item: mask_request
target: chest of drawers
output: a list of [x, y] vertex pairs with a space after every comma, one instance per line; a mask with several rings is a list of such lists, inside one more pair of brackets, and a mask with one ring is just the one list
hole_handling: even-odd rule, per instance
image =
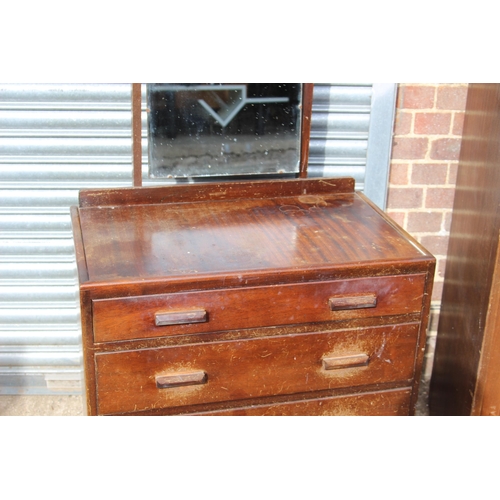
[[298, 179], [281, 181], [206, 183], [149, 188], [81, 191], [79, 207], [71, 208], [80, 286], [87, 410], [89, 415], [162, 415], [185, 414], [214, 415], [409, 415], [414, 411], [423, 356], [435, 258], [354, 189], [353, 179]]

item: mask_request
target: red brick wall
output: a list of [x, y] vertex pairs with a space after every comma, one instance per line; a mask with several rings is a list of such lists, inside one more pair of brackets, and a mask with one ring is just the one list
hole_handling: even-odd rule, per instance
[[436, 256], [437, 261], [427, 358], [428, 360], [424, 375], [430, 375], [443, 283], [450, 226], [467, 91], [467, 84], [399, 84], [398, 93], [392, 155], [390, 169], [387, 213]]

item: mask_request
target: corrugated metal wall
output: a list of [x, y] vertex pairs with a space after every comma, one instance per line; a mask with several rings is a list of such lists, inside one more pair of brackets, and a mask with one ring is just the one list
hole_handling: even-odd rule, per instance
[[[43, 393], [79, 393], [81, 389], [81, 363], [79, 309], [76, 270], [69, 212], [69, 206], [77, 204], [78, 190], [89, 187], [131, 186], [132, 182], [131, 153], [131, 123], [130, 84], [0, 84], [0, 394]], [[354, 176], [359, 189], [363, 187], [366, 163], [372, 93], [372, 85], [315, 84], [309, 168], [311, 176]], [[148, 161], [145, 137], [143, 143], [144, 162]], [[144, 115], [142, 130], [146, 131]]]
[[372, 84], [315, 84], [314, 91], [309, 170], [309, 176], [330, 176], [334, 177], [351, 176], [356, 179], [356, 190], [362, 190], [376, 204], [382, 209], [386, 208], [389, 167], [391, 154], [397, 85], [392, 83], [376, 83]]
[[337, 177], [350, 176], [355, 178], [357, 189], [362, 190], [364, 186], [364, 175], [366, 162], [372, 91], [372, 84], [360, 85], [315, 84], [313, 99], [313, 113], [311, 125], [310, 155], [308, 168], [309, 176]]
[[131, 184], [130, 85], [17, 84], [13, 85], [0, 84], [0, 394], [62, 392], [79, 392], [81, 375], [80, 335], [77, 279], [69, 210], [69, 206], [77, 204], [78, 190], [85, 187], [122, 186]]

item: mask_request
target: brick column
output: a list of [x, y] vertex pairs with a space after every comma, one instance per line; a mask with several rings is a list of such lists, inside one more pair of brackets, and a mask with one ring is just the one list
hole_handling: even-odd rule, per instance
[[460, 148], [467, 91], [467, 84], [399, 84], [392, 155], [390, 168], [387, 213], [436, 256], [437, 262], [428, 343], [427, 362], [424, 368], [424, 376], [430, 378], [443, 283]]

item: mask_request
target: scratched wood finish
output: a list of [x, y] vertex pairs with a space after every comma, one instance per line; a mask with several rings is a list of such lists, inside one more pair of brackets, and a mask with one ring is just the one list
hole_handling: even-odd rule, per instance
[[[364, 394], [405, 387], [410, 399], [394, 399], [391, 413], [413, 414], [423, 356], [435, 258], [354, 188], [353, 179], [299, 179], [282, 181], [199, 184], [153, 188], [82, 191], [79, 208], [71, 209], [81, 295], [83, 346], [88, 414], [177, 414], [205, 412], [256, 404], [263, 412], [287, 401], [286, 415], [300, 410], [321, 414], [322, 399], [360, 392], [359, 414], [385, 414], [383, 408], [370, 408], [362, 401], [384, 404], [385, 399], [364, 399]], [[328, 360], [350, 356], [369, 360], [366, 366], [325, 370]], [[182, 380], [201, 379], [205, 383], [159, 390], [156, 381], [168, 383], [178, 370]], [[158, 318], [172, 319], [171, 306], [176, 318], [196, 317], [200, 323], [158, 326]], [[157, 398], [157, 391], [172, 391], [165, 402]], [[335, 412], [352, 412], [346, 405], [335, 405]], [[195, 358], [208, 361], [208, 368], [195, 366]], [[222, 378], [229, 379], [231, 394], [226, 392]], [[288, 356], [295, 351], [298, 364]]]
[[[96, 342], [103, 342], [211, 332], [237, 329], [341, 320], [415, 313], [421, 311], [425, 279], [425, 275], [415, 275], [369, 278], [267, 287], [248, 287], [237, 289], [166, 294], [150, 296], [95, 300], [93, 304], [94, 338]], [[344, 299], [360, 292], [371, 292], [377, 296], [377, 305], [373, 308], [361, 309], [344, 306], [344, 310], [331, 310], [328, 299], [341, 293]], [[155, 316], [159, 313], [189, 311], [194, 309], [206, 311], [206, 321], [182, 324], [157, 326]]]
[[492, 285], [489, 298], [489, 302], [485, 325], [483, 346], [478, 370], [478, 374], [472, 408], [471, 415], [496, 416], [500, 415], [500, 239], [498, 240], [496, 255], [492, 279]]
[[263, 199], [271, 197], [285, 197], [289, 196], [354, 193], [354, 180], [350, 178], [338, 178], [332, 179], [327, 178], [323, 179], [300, 179], [273, 181], [219, 182], [184, 184], [175, 184], [170, 186], [134, 188], [97, 189], [84, 189], [79, 192], [79, 207], [132, 205], [139, 204], [143, 205], [156, 204], [228, 200], [255, 199]]
[[[500, 84], [471, 84], [469, 86], [462, 141], [448, 253], [430, 394], [430, 409], [432, 415], [470, 415], [478, 382], [478, 371], [483, 345], [494, 272], [500, 221]], [[493, 390], [500, 391], [500, 385]]]
[[[385, 326], [355, 330], [340, 331], [223, 342], [212, 342], [192, 345], [96, 354], [98, 401], [100, 413], [109, 414], [175, 406], [186, 406], [205, 403], [227, 401], [344, 387], [351, 387], [399, 381], [409, 383], [413, 379], [415, 351], [420, 324], [410, 324]], [[156, 377], [167, 373], [171, 375], [176, 372], [204, 371], [208, 377], [205, 384], [159, 389], [156, 384]], [[371, 361], [365, 366], [325, 371], [322, 360], [326, 357], [346, 355], [366, 353]]]
[[301, 143], [300, 154], [299, 177], [302, 178], [307, 178], [307, 173], [309, 154], [310, 137], [312, 114], [314, 84], [310, 83], [304, 83], [302, 90], [302, 104], [301, 111], [302, 115], [301, 130]]
[[198, 413], [201, 415], [226, 416], [404, 416], [408, 415], [410, 406], [411, 389], [403, 389], [351, 395], [320, 398], [303, 401], [250, 406], [241, 408]]
[[250, 199], [210, 202], [92, 207], [80, 209], [80, 218], [90, 281], [134, 279], [138, 280], [169, 276], [231, 274], [252, 271], [269, 271], [294, 270], [368, 263], [429, 259], [429, 255], [402, 237], [401, 233], [376, 213], [357, 194], [323, 194], [261, 199]]

